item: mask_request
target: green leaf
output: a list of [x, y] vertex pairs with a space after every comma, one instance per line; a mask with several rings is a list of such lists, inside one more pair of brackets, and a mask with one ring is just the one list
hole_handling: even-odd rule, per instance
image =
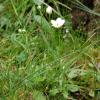
[[71, 84], [66, 85], [69, 87], [67, 87], [69, 91], [73, 92], [77, 92], [79, 89], [79, 87], [77, 85]]
[[45, 79], [45, 77], [41, 76], [37, 76], [39, 77], [34, 78], [34, 84], [36, 84], [40, 82], [43, 82]]
[[64, 97], [65, 98], [67, 99], [68, 97], [68, 92], [65, 91], [62, 93]]
[[26, 54], [23, 50], [17, 57], [17, 60], [19, 63], [24, 62], [27, 58], [27, 52]]
[[92, 63], [87, 64], [90, 66], [88, 67], [94, 68], [94, 64]]
[[98, 72], [96, 76], [98, 82], [100, 82], [100, 72]]
[[79, 74], [80, 70], [78, 69], [72, 68], [69, 74], [68, 73], [68, 78], [70, 78], [71, 79], [76, 77], [80, 75]]
[[11, 25], [9, 23], [9, 19], [6, 17], [2, 16], [1, 18], [0, 16], [0, 26], [3, 27], [5, 25]]
[[40, 5], [45, 1], [43, 0], [33, 0], [33, 1], [36, 5]]
[[59, 91], [58, 89], [53, 89], [49, 91], [50, 94], [54, 96], [55, 95], [60, 92]]
[[0, 11], [1, 13], [4, 9], [4, 8], [3, 4], [0, 4]]
[[53, 29], [52, 28], [49, 24], [47, 20], [45, 18], [38, 15], [36, 15], [35, 14], [34, 19], [40, 26], [43, 31], [47, 33], [54, 33]]
[[42, 92], [36, 90], [33, 92], [33, 96], [34, 100], [46, 100], [46, 98], [43, 94]]
[[89, 96], [94, 97], [95, 95], [93, 90], [90, 90], [89, 92]]

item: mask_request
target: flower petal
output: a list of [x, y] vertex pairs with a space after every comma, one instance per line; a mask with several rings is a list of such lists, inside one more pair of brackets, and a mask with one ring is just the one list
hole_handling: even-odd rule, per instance
[[52, 26], [57, 27], [57, 24], [55, 20], [51, 20], [51, 22]]

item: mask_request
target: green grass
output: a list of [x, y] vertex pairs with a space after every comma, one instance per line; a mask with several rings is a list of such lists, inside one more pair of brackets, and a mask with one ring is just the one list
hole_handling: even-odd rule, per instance
[[[46, 7], [45, 2], [42, 6], [41, 10], [36, 9], [39, 2], [27, 0], [2, 0], [0, 4], [0, 8], [2, 8], [0, 12], [0, 69], [0, 100], [64, 100], [68, 99], [74, 100], [76, 97], [77, 92], [78, 92], [82, 100], [87, 100], [96, 99], [95, 90], [96, 89], [100, 88], [99, 83], [100, 85], [100, 70], [96, 66], [100, 61], [100, 37], [94, 37], [96, 38], [91, 37], [87, 39], [81, 35], [85, 33], [79, 30], [75, 31], [72, 30], [71, 25], [69, 10], [66, 13], [68, 14], [63, 15], [54, 9], [54, 13], [52, 15], [48, 15], [45, 11]], [[50, 20], [59, 17], [66, 18], [66, 22], [64, 26], [58, 29], [53, 28], [51, 25]], [[25, 29], [26, 31], [21, 32], [17, 31], [20, 29]], [[67, 34], [65, 31], [67, 28], [69, 31]], [[62, 11], [64, 11], [63, 9], [62, 7]]]

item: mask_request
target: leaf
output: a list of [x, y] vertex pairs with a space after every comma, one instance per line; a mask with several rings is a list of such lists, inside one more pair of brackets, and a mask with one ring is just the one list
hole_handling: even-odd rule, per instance
[[72, 79], [73, 78], [77, 77], [79, 75], [79, 71], [81, 70], [73, 68], [72, 68], [69, 74], [68, 73], [68, 78]]
[[98, 82], [100, 82], [100, 72], [98, 72], [96, 76]]
[[90, 90], [89, 92], [89, 96], [94, 97], [95, 95], [93, 90]]
[[9, 19], [8, 18], [3, 16], [4, 17], [0, 17], [0, 26], [3, 27], [5, 25], [9, 25]]
[[42, 92], [36, 90], [33, 92], [33, 96], [34, 100], [46, 100], [46, 98], [43, 94]]
[[33, 0], [33, 1], [36, 5], [40, 5], [45, 1], [43, 0]]
[[33, 79], [35, 85], [36, 84], [37, 84], [44, 81], [45, 79], [45, 77], [36, 75], [39, 76]]
[[4, 8], [3, 4], [0, 4], [0, 11], [1, 13], [4, 9]]
[[45, 18], [38, 15], [35, 15], [34, 18], [35, 21], [41, 26], [42, 30], [48, 33], [54, 33], [53, 29], [51, 27], [48, 22]]
[[58, 89], [53, 89], [49, 91], [50, 94], [54, 96], [55, 95], [60, 92], [59, 91]]
[[62, 93], [64, 97], [65, 98], [67, 99], [68, 97], [68, 92], [65, 91]]
[[24, 62], [27, 58], [27, 52], [26, 54], [23, 50], [17, 57], [17, 60], [19, 63]]
[[89, 63], [89, 67], [94, 68], [94, 64], [93, 63]]
[[73, 92], [77, 92], [79, 89], [80, 88], [76, 85], [72, 84], [68, 84], [68, 87], [67, 87], [69, 91]]

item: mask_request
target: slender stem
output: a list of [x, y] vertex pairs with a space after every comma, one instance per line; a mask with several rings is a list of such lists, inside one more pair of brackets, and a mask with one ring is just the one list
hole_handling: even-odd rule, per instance
[[20, 25], [22, 25], [22, 24], [19, 17], [17, 10], [14, 4], [13, 0], [10, 0], [11, 3], [15, 14], [17, 17], [19, 21]]

